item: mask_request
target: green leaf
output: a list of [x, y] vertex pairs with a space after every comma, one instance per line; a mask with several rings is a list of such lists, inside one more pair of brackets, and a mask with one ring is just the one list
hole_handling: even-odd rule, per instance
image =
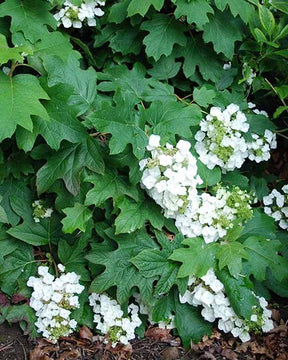
[[3, 264], [5, 256], [10, 254], [14, 252], [17, 248], [19, 244], [19, 242], [11, 237], [7, 234], [5, 229], [1, 224], [0, 231], [0, 266]]
[[82, 237], [74, 237], [73, 240], [74, 242], [68, 241], [61, 238], [58, 245], [58, 253], [59, 259], [65, 267], [67, 272], [75, 272], [81, 276], [81, 281], [90, 281], [90, 273], [87, 268], [87, 260], [84, 258], [87, 253], [87, 249], [88, 243], [91, 238], [93, 223], [91, 220], [87, 225], [87, 229], [85, 233], [80, 236]]
[[95, 174], [87, 177], [86, 176], [85, 181], [92, 183], [94, 186], [87, 194], [85, 202], [86, 205], [92, 205], [99, 206], [109, 198], [116, 198], [120, 196], [125, 195], [129, 196], [136, 201], [138, 200], [138, 191], [136, 187], [131, 185], [126, 177], [120, 175], [114, 170], [107, 169], [103, 175], [99, 175]]
[[0, 117], [0, 141], [11, 136], [15, 132], [17, 124], [32, 132], [33, 124], [31, 117], [33, 115], [37, 115], [48, 121], [49, 119], [48, 114], [43, 106], [39, 101], [39, 99], [44, 99], [48, 100], [49, 98], [45, 91], [41, 87], [37, 78], [34, 76], [27, 74], [20, 74], [13, 77], [10, 77], [1, 72], [0, 75], [0, 90], [2, 98], [2, 109]]
[[164, 3], [164, 0], [140, 0], [142, 1], [135, 0], [131, 0], [131, 1], [128, 7], [128, 16], [130, 17], [136, 14], [140, 14], [143, 18], [145, 14], [146, 14], [150, 7], [151, 6], [153, 6], [156, 10], [160, 11]]
[[188, 78], [195, 74], [196, 70], [196, 67], [198, 67], [200, 73], [205, 80], [210, 80], [214, 82], [218, 82], [221, 77], [223, 70], [223, 66], [220, 62], [215, 55], [214, 51], [210, 49], [210, 47], [203, 43], [202, 38], [198, 37], [188, 39], [186, 46], [179, 49], [179, 55], [184, 57], [183, 69], [184, 75]]
[[219, 244], [217, 243], [206, 244], [202, 238], [187, 238], [181, 243], [189, 247], [185, 247], [174, 250], [172, 254], [169, 259], [183, 263], [182, 264], [178, 273], [178, 277], [180, 278], [192, 275], [199, 277], [204, 276], [211, 267], [215, 264], [216, 254], [217, 253]]
[[246, 223], [243, 229], [241, 236], [241, 238], [245, 239], [251, 236], [261, 236], [266, 238], [267, 239], [275, 239], [276, 235], [276, 231], [275, 222], [273, 218], [261, 212], [256, 210], [254, 213], [253, 217]]
[[21, 278], [27, 281], [29, 277], [35, 274], [36, 263], [34, 259], [33, 248], [31, 245], [26, 244], [22, 242], [18, 242], [18, 245], [16, 250], [5, 257], [2, 265], [0, 265], [0, 287], [3, 292], [11, 296], [18, 290], [18, 280]]
[[[45, 107], [50, 119], [49, 123], [38, 116], [34, 121], [34, 129], [36, 136], [40, 134], [51, 148], [55, 150], [59, 150], [61, 142], [65, 140], [75, 144], [80, 142], [85, 143], [88, 137], [87, 132], [84, 126], [77, 118], [77, 109], [74, 105], [69, 105], [70, 98], [73, 92], [73, 88], [66, 85], [60, 84], [47, 89], [47, 92], [51, 100]], [[27, 132], [22, 135], [27, 136]]]
[[90, 68], [86, 70], [80, 69], [79, 56], [74, 53], [71, 53], [67, 60], [64, 61], [56, 56], [55, 55], [45, 56], [43, 64], [48, 74], [48, 83], [49, 87], [56, 85], [60, 83], [70, 85], [74, 89], [73, 93], [69, 99], [69, 104], [76, 105], [78, 112], [77, 116], [83, 114], [93, 107], [93, 103], [96, 96], [96, 73], [94, 69]]
[[[86, 257], [86, 259], [94, 264], [105, 265], [105, 270], [93, 280], [90, 289], [91, 292], [101, 293], [113, 286], [117, 286], [117, 291], [116, 293], [118, 302], [122, 304], [129, 299], [135, 287], [139, 289], [141, 297], [146, 302], [151, 301], [153, 287], [153, 283], [155, 279], [151, 278], [148, 279], [141, 275], [135, 266], [129, 261], [143, 250], [155, 247], [155, 243], [148, 234], [142, 231], [140, 231], [130, 235], [120, 236], [114, 237], [118, 247], [116, 250], [108, 250], [104, 243], [102, 248], [101, 243], [95, 247], [92, 245], [95, 249], [90, 252]], [[117, 269], [117, 276], [115, 276], [115, 269]]]
[[209, 1], [205, 0], [195, 0], [188, 2], [186, 1], [188, 0], [172, 0], [175, 5], [177, 6], [175, 11], [174, 14], [175, 18], [178, 19], [182, 16], [187, 16], [187, 21], [189, 24], [196, 23], [196, 24], [201, 30], [203, 25], [209, 21], [209, 19], [207, 15], [208, 13], [213, 14], [214, 14], [214, 12], [213, 8], [209, 5]]
[[28, 54], [32, 54], [33, 52], [30, 46], [24, 46], [26, 45], [11, 48], [8, 46], [6, 38], [4, 35], [0, 34], [0, 64], [3, 64], [9, 61], [9, 60], [13, 60], [17, 61], [21, 63], [23, 62], [23, 59], [21, 54], [24, 52]]
[[74, 206], [75, 207], [71, 207], [63, 209], [63, 213], [67, 216], [61, 220], [61, 221], [63, 225], [63, 232], [66, 233], [72, 233], [77, 229], [78, 229], [83, 232], [85, 232], [87, 223], [92, 217], [91, 209], [90, 211], [85, 205], [76, 202]]
[[274, 111], [273, 117], [274, 119], [279, 117], [284, 111], [288, 110], [288, 106], [280, 106], [280, 108], [279, 106], [275, 112]]
[[255, 193], [258, 200], [262, 201], [264, 196], [266, 196], [268, 195], [270, 191], [267, 185], [267, 181], [263, 178], [259, 178], [254, 176], [252, 176], [250, 180], [250, 184], [251, 190]]
[[184, 34], [185, 28], [181, 23], [168, 16], [164, 14], [155, 14], [151, 20], [148, 20], [142, 23], [141, 29], [149, 32], [149, 34], [144, 38], [143, 42], [146, 47], [146, 53], [148, 57], [152, 56], [156, 61], [160, 59], [161, 55], [169, 56], [172, 52], [174, 44], [185, 46], [186, 42], [186, 38]]
[[132, 103], [136, 104], [141, 103], [141, 100], [151, 102], [159, 100], [164, 102], [172, 100], [176, 102], [176, 98], [174, 94], [174, 88], [168, 85], [154, 79], [148, 79], [145, 77], [146, 73], [145, 67], [141, 63], [136, 63], [130, 71], [126, 66], [120, 65], [107, 69], [104, 73], [98, 74], [99, 80], [107, 80], [101, 82], [98, 86], [98, 91], [110, 92], [115, 91], [121, 94], [124, 100], [125, 99]]
[[175, 293], [175, 324], [177, 328], [179, 334], [182, 340], [183, 344], [186, 348], [190, 348], [191, 344], [191, 339], [194, 343], [198, 343], [202, 339], [204, 335], [210, 335], [212, 332], [212, 325], [203, 319], [203, 318], [199, 311], [192, 306], [187, 304], [181, 304], [178, 299]]
[[275, 21], [274, 17], [272, 13], [266, 6], [259, 4], [258, 5], [259, 17], [262, 25], [263, 27], [270, 36], [271, 36], [275, 27]]
[[115, 107], [103, 102], [101, 108], [93, 113], [89, 117], [89, 122], [93, 124], [98, 131], [113, 134], [109, 142], [110, 154], [117, 154], [122, 152], [128, 144], [131, 144], [133, 148], [133, 152], [138, 159], [143, 158], [148, 140], [147, 136], [144, 131], [143, 123], [140, 122], [138, 117], [132, 109], [133, 104], [123, 101]]
[[226, 12], [222, 13], [216, 12], [209, 22], [205, 24], [203, 28], [204, 30], [203, 38], [205, 42], [212, 42], [214, 48], [217, 53], [223, 53], [227, 58], [232, 59], [234, 52], [234, 42], [242, 40], [242, 34], [241, 30], [238, 26], [237, 22]]
[[117, 52], [121, 52], [123, 56], [124, 55], [130, 54], [132, 53], [137, 55], [140, 52], [142, 44], [142, 40], [139, 35], [139, 29], [135, 27], [132, 27], [127, 23], [124, 24], [122, 29], [117, 30], [114, 36], [109, 40], [110, 44], [110, 46], [113, 50]]
[[174, 298], [174, 291], [170, 291], [168, 294], [163, 296], [156, 300], [156, 303], [153, 305], [152, 316], [153, 321], [157, 322], [164, 321], [169, 318], [170, 315], [175, 311]]
[[184, 237], [179, 234], [171, 241], [164, 234], [159, 232], [157, 235], [157, 239], [161, 246], [161, 250], [158, 248], [145, 250], [141, 252], [135, 257], [130, 260], [139, 270], [142, 275], [147, 278], [154, 278], [160, 276], [155, 289], [155, 294], [163, 294], [168, 293], [174, 284], [178, 285], [180, 292], [185, 292], [187, 285], [187, 279], [177, 279], [177, 275], [180, 265], [168, 260], [168, 259], [174, 250], [180, 247]]
[[51, 6], [45, 1], [40, 0], [36, 2], [33, 0], [7, 0], [0, 5], [0, 17], [7, 16], [12, 17], [11, 24], [11, 33], [23, 32], [25, 38], [33, 43], [40, 39], [48, 33], [47, 25], [55, 29], [57, 24], [57, 23], [53, 16], [49, 11]]
[[207, 188], [205, 187], [210, 186], [211, 186], [215, 185], [220, 182], [221, 178], [221, 171], [219, 167], [216, 167], [213, 169], [212, 170], [207, 168], [208, 167], [198, 160], [197, 163], [198, 173], [202, 180], [203, 180], [203, 185], [202, 183], [199, 187]]
[[78, 309], [74, 310], [71, 316], [71, 317], [77, 321], [78, 325], [81, 325], [86, 326], [92, 329], [95, 325], [95, 323], [93, 323], [93, 319], [94, 315], [93, 311], [91, 307], [88, 303], [87, 300], [89, 296], [88, 292], [85, 289], [79, 296], [79, 300], [80, 306]]
[[116, 234], [127, 233], [131, 233], [138, 229], [140, 229], [145, 226], [146, 221], [149, 221], [153, 227], [160, 230], [164, 224], [164, 218], [161, 212], [161, 208], [157, 205], [150, 199], [143, 199], [142, 201], [136, 202], [134, 200], [124, 197], [121, 199], [117, 200], [116, 205], [121, 211], [115, 221], [116, 230]]
[[[23, 181], [18, 181], [11, 179], [6, 179], [0, 186], [0, 194], [2, 197], [0, 204], [4, 209], [8, 219], [8, 223], [13, 226], [17, 225], [22, 215], [28, 213], [29, 215], [29, 207], [31, 213], [31, 202], [32, 204], [31, 193], [25, 185]], [[18, 212], [20, 208], [21, 212]]]
[[97, 173], [104, 173], [104, 164], [100, 152], [98, 143], [92, 138], [88, 136], [86, 143], [76, 144], [66, 144], [58, 151], [52, 155], [48, 156], [46, 164], [41, 167], [38, 171], [36, 180], [37, 190], [40, 195], [51, 187], [56, 180], [62, 178], [68, 190], [71, 194], [75, 195], [79, 192], [80, 184], [80, 177], [81, 173], [85, 167]]
[[52, 218], [41, 220], [41, 223], [35, 223], [32, 219], [25, 221], [21, 224], [9, 229], [7, 232], [10, 235], [28, 244], [35, 246], [39, 246], [46, 245], [50, 243], [57, 243], [61, 228], [60, 224], [57, 218], [52, 217]]
[[237, 277], [238, 277], [241, 272], [242, 268], [242, 259], [248, 259], [248, 254], [245, 250], [244, 246], [240, 242], [232, 241], [234, 242], [229, 242], [220, 244], [217, 255], [217, 257], [219, 261], [219, 269], [222, 270], [223, 268], [227, 266], [229, 271], [232, 276]]
[[267, 39], [263, 32], [258, 28], [254, 28], [253, 30], [253, 34], [255, 38], [258, 42], [265, 42], [263, 43], [267, 42]]
[[286, 0], [272, 0], [271, 3], [272, 6], [288, 15], [288, 5]]
[[181, 62], [176, 62], [175, 60], [175, 56], [171, 55], [167, 57], [163, 55], [158, 61], [153, 64], [153, 68], [147, 71], [153, 77], [159, 80], [164, 80], [172, 78], [177, 75], [179, 71], [181, 66]]
[[222, 183], [231, 186], [233, 185], [238, 186], [242, 189], [250, 190], [249, 189], [249, 179], [245, 176], [243, 175], [239, 172], [235, 170], [232, 172], [230, 172], [226, 174], [222, 174], [222, 180], [221, 178]]
[[24, 335], [29, 335], [31, 339], [36, 339], [39, 335], [36, 328], [35, 323], [37, 320], [37, 316], [36, 318], [35, 311], [29, 305], [25, 304], [20, 304], [22, 305], [17, 304], [10, 307], [6, 316], [6, 321], [11, 324], [12, 324], [18, 321], [21, 328], [24, 333]]
[[108, 20], [110, 23], [114, 23], [119, 24], [123, 22], [126, 19], [127, 15], [127, 9], [129, 4], [131, 0], [123, 0], [122, 2], [116, 3], [109, 7], [109, 11]]
[[195, 102], [201, 106], [206, 107], [211, 104], [213, 104], [213, 100], [216, 96], [217, 95], [214, 89], [213, 88], [209, 88], [209, 86], [205, 85], [199, 88], [194, 88], [193, 93], [193, 98]]
[[152, 126], [151, 133], [155, 134], [159, 134], [164, 141], [169, 141], [175, 144], [175, 135], [186, 137], [192, 136], [192, 132], [190, 128], [193, 126], [198, 125], [202, 118], [201, 110], [198, 106], [194, 104], [187, 106], [181, 103], [177, 102], [171, 102], [163, 103], [158, 101], [154, 101], [148, 109], [141, 111], [141, 118], [144, 122], [148, 123]]
[[223, 11], [226, 7], [228, 4], [230, 9], [230, 10], [235, 18], [238, 14], [244, 22], [247, 23], [250, 17], [254, 11], [253, 6], [252, 6], [245, 0], [215, 0], [215, 4], [219, 10]]
[[266, 269], [270, 267], [270, 269], [277, 280], [281, 281], [284, 277], [288, 275], [288, 261], [278, 254], [281, 244], [278, 240], [271, 240], [255, 236], [250, 236], [243, 244], [245, 249], [249, 256], [248, 260], [245, 267], [245, 273], [248, 275], [252, 274], [257, 280], [262, 281], [266, 279]]
[[259, 303], [257, 299], [253, 293], [252, 284], [245, 277], [239, 276], [237, 279], [229, 274], [228, 270], [223, 269], [215, 273], [217, 277], [223, 284], [225, 288], [225, 291], [233, 308], [237, 315], [241, 317], [246, 319], [250, 319], [252, 312], [253, 307], [255, 306], [259, 307]]

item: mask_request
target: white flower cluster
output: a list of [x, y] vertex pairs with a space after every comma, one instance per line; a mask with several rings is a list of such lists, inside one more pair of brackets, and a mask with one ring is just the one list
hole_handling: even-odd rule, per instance
[[189, 142], [181, 140], [177, 143], [176, 148], [167, 142], [165, 146], [160, 146], [160, 136], [156, 135], [151, 135], [149, 139], [149, 144], [146, 149], [151, 152], [151, 158], [141, 160], [139, 164], [140, 170], [144, 172], [141, 181], [148, 193], [154, 200], [158, 204], [164, 209], [164, 215], [169, 218], [175, 218], [178, 213], [184, 213], [189, 202], [194, 200], [197, 195], [196, 185], [203, 183], [197, 172], [196, 158], [191, 154], [189, 150], [191, 146]]
[[288, 185], [284, 185], [282, 188], [282, 193], [275, 189], [273, 189], [271, 193], [263, 198], [264, 208], [264, 212], [268, 215], [274, 218], [276, 222], [279, 222], [279, 226], [284, 230], [288, 230]]
[[231, 306], [228, 298], [225, 294], [225, 290], [223, 285], [216, 277], [213, 269], [209, 269], [207, 273], [199, 279], [192, 277], [189, 278], [188, 289], [183, 296], [179, 295], [180, 301], [182, 303], [187, 303], [194, 306], [203, 306], [201, 313], [206, 321], [213, 322], [218, 318], [218, 328], [226, 333], [231, 332], [235, 337], [239, 337], [241, 341], [245, 342], [250, 339], [249, 331], [257, 332], [261, 331], [268, 332], [273, 328], [273, 322], [271, 319], [271, 311], [266, 308], [268, 304], [264, 298], [260, 297], [259, 300], [260, 307], [256, 307], [252, 309], [252, 317], [248, 320], [242, 319], [238, 316], [236, 314]]
[[64, 7], [58, 12], [54, 14], [54, 18], [58, 21], [58, 26], [62, 25], [66, 28], [74, 27], [75, 28], [81, 28], [84, 21], [87, 21], [88, 26], [96, 26], [96, 21], [95, 17], [100, 17], [104, 14], [103, 10], [99, 6], [105, 5], [105, 1], [91, 0], [84, 3], [82, 3], [80, 7], [75, 6], [69, 1], [64, 1]]
[[114, 348], [118, 342], [124, 344], [128, 344], [128, 341], [135, 338], [135, 329], [140, 326], [142, 322], [138, 315], [139, 307], [132, 303], [128, 306], [128, 313], [126, 318], [124, 314], [116, 300], [111, 299], [108, 295], [92, 293], [89, 297], [89, 304], [92, 306], [94, 314], [94, 322], [96, 323], [96, 327], [105, 337], [106, 342], [111, 342]]
[[73, 272], [64, 273], [65, 269], [63, 265], [59, 264], [58, 267], [62, 273], [60, 277], [56, 278], [47, 271], [50, 269], [46, 266], [40, 266], [38, 269], [38, 273], [41, 277], [31, 277], [28, 279], [27, 286], [32, 287], [34, 291], [32, 293], [30, 302], [30, 306], [36, 311], [37, 321], [35, 324], [38, 329], [37, 331], [42, 333], [43, 337], [47, 338], [54, 342], [55, 342], [62, 336], [67, 336], [76, 329], [77, 323], [74, 319], [70, 319], [71, 311], [72, 310], [80, 307], [77, 294], [80, 294], [84, 290], [84, 286], [80, 285], [79, 282], [80, 276]]
[[224, 187], [218, 186], [215, 196], [211, 195], [208, 193], [203, 193], [194, 198], [188, 205], [184, 214], [179, 214], [176, 218], [175, 225], [184, 236], [191, 237], [203, 236], [205, 242], [210, 243], [224, 237], [229, 229], [233, 227], [233, 221], [237, 219], [238, 221], [245, 222], [251, 218], [253, 214], [251, 206], [252, 198], [247, 192], [240, 189], [239, 187], [235, 186], [230, 190]]
[[51, 217], [52, 213], [53, 213], [53, 209], [49, 208], [45, 208], [44, 205], [43, 201], [39, 200], [37, 200], [32, 203], [33, 211], [33, 218], [35, 222], [40, 222], [40, 219], [43, 218], [47, 218]]
[[243, 222], [249, 219], [252, 215], [252, 211], [250, 206], [251, 198], [246, 192], [241, 190], [239, 187], [235, 187], [231, 190], [224, 188], [218, 187], [215, 196], [206, 193], [198, 194], [197, 185], [203, 183], [197, 172], [196, 158], [189, 151], [191, 145], [189, 142], [181, 140], [177, 143], [176, 148], [168, 143], [164, 146], [160, 146], [160, 137], [156, 135], [151, 135], [149, 139], [149, 144], [146, 149], [151, 151], [151, 158], [141, 160], [139, 164], [143, 174], [141, 181], [141, 185], [145, 188], [147, 192], [164, 210], [165, 217], [176, 219], [175, 224], [182, 234], [189, 237], [203, 236], [206, 243], [213, 242], [226, 235], [228, 229], [233, 226], [233, 222], [236, 218]]
[[[200, 123], [200, 129], [195, 136], [196, 141], [195, 149], [199, 155], [200, 161], [205, 164], [209, 169], [213, 169], [217, 165], [221, 168], [223, 172], [232, 171], [236, 168], [240, 168], [247, 158], [257, 162], [268, 160], [270, 157], [270, 150], [276, 148], [276, 136], [271, 131], [266, 130], [264, 136], [260, 136], [256, 134], [251, 134], [253, 141], [247, 142], [243, 135], [248, 132], [249, 126], [245, 114], [239, 110], [239, 105], [231, 104], [223, 111], [218, 107], [212, 107], [209, 114]], [[255, 108], [254, 112], [264, 114]]]

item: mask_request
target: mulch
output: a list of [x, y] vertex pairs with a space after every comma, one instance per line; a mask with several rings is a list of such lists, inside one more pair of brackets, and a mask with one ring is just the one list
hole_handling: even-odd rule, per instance
[[179, 338], [174, 336], [167, 330], [160, 329], [156, 327], [148, 329], [144, 338], [136, 340], [125, 346], [120, 345], [113, 348], [91, 332], [88, 328], [82, 327], [78, 333], [70, 337], [61, 338], [56, 345], [44, 339], [39, 339], [33, 342], [28, 340], [16, 324], [11, 326], [6, 323], [0, 325], [0, 360], [125, 360], [203, 360], [207, 359], [214, 360], [288, 360], [288, 306], [284, 298], [281, 305], [274, 305], [273, 316], [275, 328], [266, 334], [252, 336], [250, 342], [242, 343], [231, 335], [221, 333], [215, 329], [210, 337], [205, 336], [200, 343], [192, 344], [189, 350], [183, 348]]

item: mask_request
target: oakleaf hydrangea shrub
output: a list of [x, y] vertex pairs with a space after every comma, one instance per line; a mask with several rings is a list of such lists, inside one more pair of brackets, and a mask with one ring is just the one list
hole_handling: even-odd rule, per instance
[[[62, 336], [70, 335], [85, 324], [112, 346], [124, 344], [144, 334], [147, 325], [162, 327], [181, 337], [186, 348], [210, 334], [213, 326], [245, 342], [256, 333], [269, 332], [273, 326], [270, 300], [275, 295], [288, 297], [287, 210], [287, 177], [282, 164], [287, 155], [287, 4], [282, 1], [241, 0], [241, 7], [229, 1], [203, 0], [138, 1], [134, 0], [3, 0], [0, 5], [0, 87], [1, 95], [0, 134], [0, 290], [12, 305], [0, 306], [0, 322], [24, 318], [31, 337], [42, 336], [55, 342]], [[13, 295], [21, 295], [27, 303], [13, 304]]]

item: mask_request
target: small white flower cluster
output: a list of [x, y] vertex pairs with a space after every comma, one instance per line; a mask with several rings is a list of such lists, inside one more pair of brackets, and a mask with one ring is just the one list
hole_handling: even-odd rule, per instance
[[43, 218], [47, 218], [51, 217], [52, 213], [53, 213], [53, 209], [49, 208], [45, 208], [42, 200], [37, 200], [32, 203], [33, 211], [33, 218], [35, 222], [40, 222], [40, 219]]
[[288, 230], [288, 185], [284, 185], [282, 188], [282, 193], [275, 189], [273, 189], [271, 193], [263, 198], [264, 208], [264, 212], [268, 215], [274, 218], [276, 222], [279, 222], [279, 226], [284, 230]]
[[181, 140], [177, 143], [176, 148], [168, 143], [164, 146], [160, 146], [160, 137], [156, 135], [151, 135], [149, 139], [149, 144], [146, 149], [151, 151], [151, 157], [140, 161], [140, 168], [143, 172], [141, 184], [146, 190], [149, 195], [164, 209], [164, 216], [175, 219], [175, 224], [182, 234], [189, 237], [203, 236], [206, 243], [216, 241], [227, 234], [227, 230], [233, 226], [233, 222], [236, 218], [243, 222], [248, 220], [252, 215], [252, 211], [250, 205], [252, 198], [246, 192], [235, 186], [230, 190], [222, 187], [218, 187], [215, 196], [206, 193], [198, 194], [197, 185], [202, 183], [202, 181], [197, 173], [197, 166], [195, 157], [191, 154], [189, 150], [191, 146], [189, 142]]
[[58, 26], [62, 25], [66, 28], [74, 27], [75, 28], [81, 28], [84, 21], [87, 21], [88, 26], [96, 26], [96, 21], [95, 17], [100, 17], [105, 13], [99, 6], [105, 5], [105, 1], [91, 0], [84, 3], [82, 3], [80, 7], [75, 6], [69, 1], [64, 1], [64, 7], [58, 12], [54, 14], [54, 18], [58, 21]]
[[58, 268], [62, 273], [60, 277], [56, 278], [48, 272], [49, 267], [45, 266], [40, 266], [38, 269], [38, 273], [41, 277], [31, 277], [28, 279], [27, 286], [32, 287], [34, 291], [32, 293], [30, 301], [30, 306], [36, 311], [37, 321], [35, 324], [38, 329], [37, 331], [42, 333], [43, 337], [47, 338], [54, 342], [55, 342], [62, 336], [67, 336], [77, 328], [77, 323], [74, 319], [70, 319], [71, 311], [72, 310], [80, 307], [77, 294], [81, 294], [85, 287], [79, 284], [80, 276], [73, 272], [64, 273], [65, 269], [63, 265], [59, 264]]
[[[221, 168], [223, 172], [232, 171], [236, 168], [240, 168], [243, 164], [246, 158], [258, 162], [270, 159], [270, 150], [276, 148], [276, 136], [271, 131], [266, 130], [264, 136], [261, 137], [256, 134], [251, 134], [253, 140], [247, 143], [243, 135], [248, 132], [249, 126], [245, 114], [239, 110], [239, 105], [231, 104], [223, 111], [218, 107], [212, 107], [209, 114], [200, 123], [200, 129], [195, 136], [196, 141], [195, 148], [199, 156], [200, 161], [205, 164], [209, 169], [213, 169], [217, 165]], [[255, 108], [254, 112], [264, 114]]]
[[116, 300], [111, 299], [108, 295], [92, 293], [89, 297], [89, 304], [92, 306], [94, 314], [94, 322], [96, 323], [96, 327], [101, 333], [105, 335], [105, 342], [110, 342], [114, 348], [119, 342], [125, 345], [131, 340], [135, 338], [135, 329], [140, 326], [142, 322], [138, 315], [139, 307], [132, 303], [128, 306], [128, 313], [126, 318], [124, 314]]
[[218, 318], [218, 328], [226, 333], [231, 332], [235, 337], [239, 337], [241, 341], [245, 342], [249, 340], [250, 338], [249, 332], [257, 332], [261, 331], [268, 332], [273, 328], [273, 322], [271, 319], [271, 311], [266, 308], [268, 304], [264, 298], [258, 298], [260, 306], [252, 309], [252, 315], [249, 320], [243, 319], [237, 316], [230, 304], [228, 297], [225, 294], [225, 290], [223, 285], [216, 277], [213, 269], [209, 269], [207, 273], [199, 279], [192, 277], [189, 278], [188, 289], [183, 296], [179, 295], [180, 303], [187, 303], [194, 306], [203, 306], [201, 313], [206, 321], [213, 322]]
[[151, 135], [149, 139], [149, 144], [146, 150], [151, 151], [151, 158], [141, 160], [139, 164], [140, 168], [143, 173], [141, 181], [147, 192], [154, 200], [158, 204], [164, 209], [164, 215], [169, 218], [175, 218], [177, 214], [184, 213], [188, 205], [197, 195], [197, 185], [202, 183], [202, 180], [197, 173], [197, 168], [196, 159], [189, 151], [191, 145], [188, 141], [180, 140], [175, 147], [168, 143], [164, 146], [160, 146], [160, 136], [156, 135]]
[[191, 237], [203, 236], [205, 242], [210, 243], [224, 237], [229, 229], [233, 227], [233, 221], [237, 219], [238, 221], [245, 222], [251, 218], [253, 214], [250, 204], [252, 203], [252, 197], [246, 192], [235, 186], [230, 190], [224, 187], [218, 186], [215, 196], [211, 195], [208, 193], [203, 193], [194, 198], [188, 205], [184, 214], [179, 214], [176, 218], [175, 225], [184, 236]]

